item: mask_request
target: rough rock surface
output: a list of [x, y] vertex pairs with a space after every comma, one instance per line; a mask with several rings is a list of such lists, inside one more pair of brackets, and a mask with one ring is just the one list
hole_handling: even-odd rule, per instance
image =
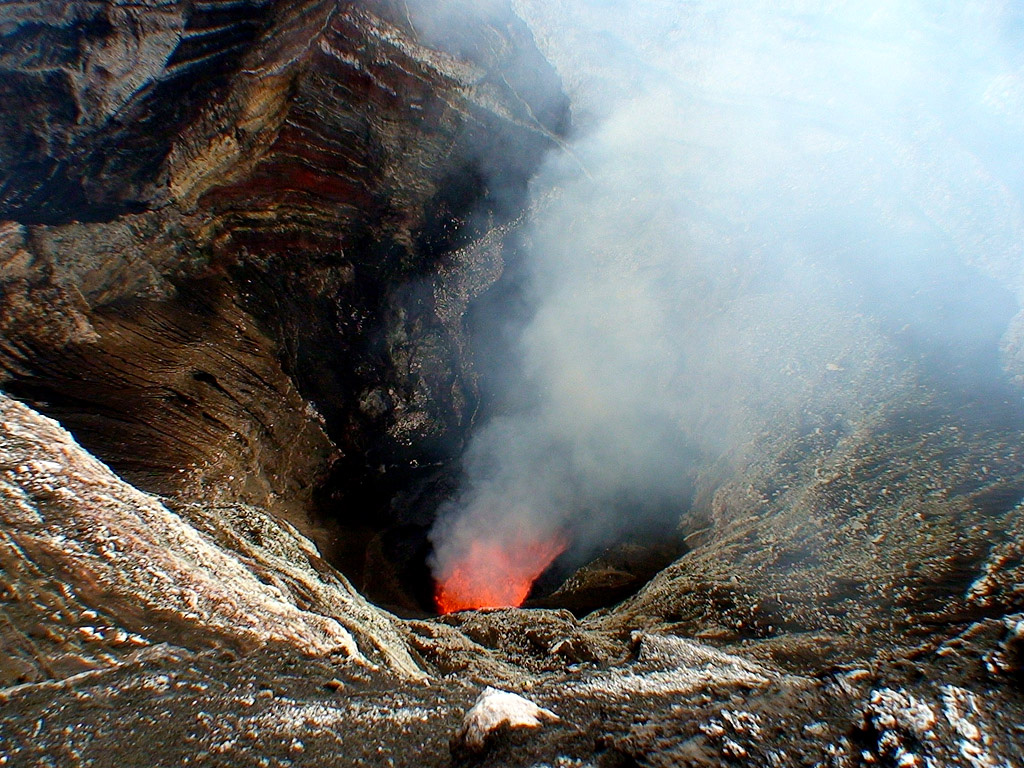
[[[61, 420], [93, 451], [145, 490], [255, 503], [287, 516], [331, 552], [331, 534], [310, 526], [309, 512], [333, 470], [331, 513], [360, 502], [352, 518], [386, 514], [389, 492], [448, 451], [472, 418], [477, 392], [463, 353], [461, 314], [469, 297], [485, 289], [501, 273], [500, 237], [486, 233], [517, 215], [516, 200], [567, 113], [557, 82], [520, 21], [505, 8], [444, 43], [423, 37], [402, 3], [225, 1], [204, 3], [7, 4], [0, 12], [0, 65], [6, 109], [23, 117], [0, 126], [0, 377], [6, 389]], [[444, 2], [432, 11], [472, 15], [472, 3]]]
[[186, 648], [221, 646], [248, 648], [284, 642], [318, 656], [333, 654], [369, 665], [368, 657], [409, 674], [417, 674], [396, 629], [366, 604], [332, 568], [319, 568], [317, 550], [292, 528], [258, 510], [206, 510], [205, 516], [181, 517], [155, 498], [130, 487], [82, 449], [54, 422], [0, 395], [0, 465], [3, 469], [2, 489], [4, 626], [2, 682], [7, 685], [67, 676], [79, 669], [99, 668], [165, 641]]
[[[379, 529], [392, 522], [417, 526], [416, 498], [444, 491], [434, 463], [451, 453], [478, 405], [463, 315], [502, 272], [509, 234], [522, 219], [522, 187], [565, 121], [565, 102], [522, 23], [503, 8], [445, 46], [417, 27], [401, 2], [15, 2], [0, 8], [0, 93], [13, 120], [0, 119], [0, 364], [4, 390], [62, 423], [0, 395], [0, 765], [191, 765], [798, 766], [1007, 766], [1024, 764], [1021, 683], [1024, 678], [1024, 487], [1018, 391], [1001, 389], [980, 399], [936, 385], [922, 362], [902, 356], [859, 313], [829, 315], [821, 332], [858, 331], [840, 364], [820, 348], [806, 370], [780, 370], [761, 341], [786, 337], [787, 327], [759, 327], [757, 301], [749, 302], [748, 366], [791, 382], [798, 402], [777, 403], [770, 424], [750, 423], [748, 439], [698, 477], [695, 504], [680, 520], [687, 551], [630, 601], [581, 618], [564, 609], [495, 610], [404, 622], [367, 603], [328, 562], [371, 555], [371, 574], [402, 600]], [[542, 729], [503, 730], [472, 755], [449, 751], [463, 714], [487, 685], [515, 692], [560, 716]], [[610, 553], [568, 582], [564, 606], [592, 608], [593, 585], [636, 584], [636, 574]], [[1005, 367], [1018, 377], [1020, 316], [1002, 338]], [[309, 518], [324, 487], [337, 527]], [[468, 12], [465, 3], [441, 2], [448, 13]], [[953, 225], [968, 241], [978, 226]]]
[[1016, 578], [1014, 547], [1023, 512], [1020, 501], [1024, 478], [1018, 444], [1020, 425], [1014, 404], [1002, 400], [975, 405], [952, 403], [922, 388], [920, 404], [900, 400], [851, 429], [842, 425], [768, 435], [747, 450], [745, 469], [724, 481], [710, 481], [685, 524], [692, 530], [691, 551], [658, 575], [639, 595], [605, 618], [612, 624], [666, 625], [736, 648], [743, 647], [797, 667], [861, 657], [884, 643], [910, 643], [963, 630], [975, 621], [1021, 610], [1023, 596]]
[[478, 753], [484, 750], [488, 738], [503, 729], [524, 728], [538, 728], [546, 722], [558, 721], [559, 717], [549, 710], [541, 708], [519, 695], [487, 686], [464, 716], [462, 724], [453, 739], [451, 746], [453, 753]]
[[[580, 621], [567, 611], [509, 609], [455, 614], [436, 621], [400, 622], [365, 603], [299, 533], [252, 506], [192, 503], [172, 509], [120, 481], [52, 421], [5, 397], [2, 415], [2, 488], [3, 688], [0, 692], [0, 757], [6, 765], [72, 764], [233, 765], [451, 765], [626, 765], [705, 766], [733, 764], [855, 766], [872, 764], [1002, 766], [1024, 759], [1018, 730], [1022, 635], [1021, 614], [931, 629], [911, 645], [890, 643], [875, 631], [870, 649], [848, 664], [821, 665], [821, 647], [800, 672], [791, 652], [782, 669], [763, 652], [731, 654], [671, 633], [684, 631], [671, 623], [632, 633], [609, 625], [626, 623], [631, 606]], [[486, 685], [518, 692], [560, 717], [538, 730], [498, 730], [477, 750], [448, 749], [464, 713]], [[805, 632], [778, 633], [775, 648], [806, 649]]]

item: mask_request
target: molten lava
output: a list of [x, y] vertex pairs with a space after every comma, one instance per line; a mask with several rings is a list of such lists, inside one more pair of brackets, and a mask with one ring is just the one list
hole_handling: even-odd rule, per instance
[[468, 550], [438, 578], [435, 597], [438, 610], [443, 614], [461, 610], [472, 609], [520, 606], [526, 598], [534, 582], [566, 547], [566, 541], [559, 535], [546, 540], [530, 539], [506, 540], [501, 541], [480, 539], [471, 542]]

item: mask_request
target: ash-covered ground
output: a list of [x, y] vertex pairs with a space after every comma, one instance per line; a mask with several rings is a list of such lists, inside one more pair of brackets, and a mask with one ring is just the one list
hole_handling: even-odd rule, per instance
[[[49, 420], [5, 399], [3, 425], [5, 689], [0, 694], [0, 733], [4, 765], [533, 765], [1012, 765], [1021, 762], [1023, 616], [989, 609], [941, 617], [907, 606], [884, 627], [857, 615], [836, 616], [843, 629], [785, 628], [786, 601], [773, 604], [778, 627], [754, 624], [744, 632], [745, 603], [717, 604], [715, 617], [732, 631], [655, 616], [645, 605], [678, 612], [723, 596], [707, 588], [702, 598], [687, 590], [687, 557], [665, 572], [633, 601], [579, 620], [566, 610], [508, 609], [456, 613], [430, 620], [401, 621], [365, 604], [296, 531], [256, 509], [209, 510], [205, 530], [120, 481]], [[537, 728], [497, 729], [474, 751], [453, 740], [465, 713], [486, 685], [521, 694], [561, 718]], [[1000, 558], [984, 578], [1016, 579]], [[134, 536], [112, 534], [147, 518]], [[129, 578], [122, 578], [118, 563], [131, 563]], [[675, 580], [674, 600], [666, 595], [667, 579]], [[247, 545], [225, 548], [233, 536]], [[844, 584], [852, 570], [834, 574]], [[689, 557], [708, 556], [700, 546]]]

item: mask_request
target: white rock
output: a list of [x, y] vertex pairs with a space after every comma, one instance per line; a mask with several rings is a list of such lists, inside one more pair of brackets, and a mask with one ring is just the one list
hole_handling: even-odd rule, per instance
[[465, 716], [455, 739], [470, 751], [482, 751], [487, 734], [503, 726], [536, 728], [540, 726], [546, 721], [556, 721], [560, 719], [557, 715], [516, 694], [487, 687], [480, 695]]

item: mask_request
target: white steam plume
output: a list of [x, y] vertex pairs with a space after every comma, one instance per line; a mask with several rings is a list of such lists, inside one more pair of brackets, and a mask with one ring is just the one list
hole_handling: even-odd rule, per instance
[[570, 90], [577, 126], [570, 152], [553, 152], [532, 187], [540, 208], [527, 237], [527, 296], [532, 312], [510, 357], [497, 415], [477, 430], [466, 454], [464, 487], [442, 511], [432, 534], [439, 574], [462, 555], [467, 541], [527, 529], [542, 537], [571, 527], [573, 537], [596, 541], [655, 518], [679, 519], [695, 468], [783, 417], [855, 421], [859, 413], [930, 374], [961, 384], [1000, 378], [999, 343], [1020, 306], [1024, 177], [1024, 18], [1011, 2], [864, 2], [522, 0], [516, 5]]

